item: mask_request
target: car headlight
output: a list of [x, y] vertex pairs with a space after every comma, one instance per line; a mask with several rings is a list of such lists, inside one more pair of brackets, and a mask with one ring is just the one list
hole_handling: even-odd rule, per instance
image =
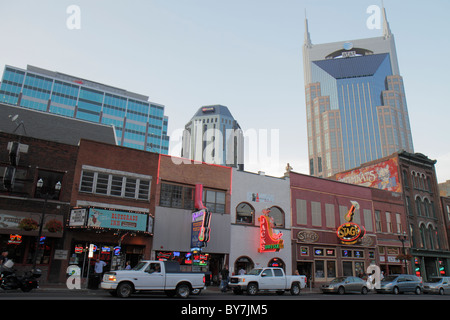
[[116, 276], [113, 274], [106, 274], [104, 278], [105, 281], [110, 281], [114, 282], [117, 281]]

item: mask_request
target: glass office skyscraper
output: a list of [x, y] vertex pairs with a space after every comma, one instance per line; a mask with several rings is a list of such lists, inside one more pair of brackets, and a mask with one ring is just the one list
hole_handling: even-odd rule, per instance
[[148, 101], [148, 97], [121, 89], [68, 75], [43, 69], [28, 65], [26, 70], [6, 65], [0, 88], [0, 101], [5, 103], [88, 121], [105, 124], [114, 126], [118, 145], [164, 154], [168, 154], [169, 140], [167, 134], [168, 118], [164, 114], [164, 106]]
[[305, 18], [305, 39], [303, 49], [305, 79], [309, 162], [311, 176], [327, 177], [339, 172], [357, 167], [361, 164], [387, 156], [401, 149], [413, 153], [413, 145], [404, 88], [402, 78], [399, 73], [394, 37], [387, 22], [385, 10], [383, 9], [383, 37], [330, 43], [317, 45], [312, 44], [308, 28], [308, 23]]

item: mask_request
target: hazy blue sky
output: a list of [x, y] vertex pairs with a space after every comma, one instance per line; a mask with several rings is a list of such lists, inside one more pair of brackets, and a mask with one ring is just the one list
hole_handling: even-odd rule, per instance
[[[9, 65], [24, 68], [28, 64], [107, 84], [149, 96], [151, 101], [165, 105], [166, 114], [169, 118], [169, 135], [186, 124], [198, 108], [204, 105], [219, 104], [226, 105], [244, 130], [279, 130], [279, 153], [276, 165], [258, 157], [258, 163], [246, 163], [246, 169], [252, 171], [264, 170], [268, 174], [281, 175], [288, 161], [296, 172], [308, 173], [308, 168], [302, 52], [305, 8], [307, 12], [312, 42], [316, 44], [337, 41], [381, 36], [382, 30], [367, 28], [366, 22], [370, 15], [366, 11], [370, 5], [381, 5], [381, 0], [206, 0], [92, 1], [71, 0], [9, 1], [1, 0], [0, 5], [0, 27], [1, 33], [0, 68]], [[404, 79], [415, 150], [437, 160], [437, 175], [440, 182], [450, 179], [450, 107], [449, 103], [450, 83], [450, 31], [450, 0], [413, 1], [384, 0], [391, 29], [395, 36], [401, 75]], [[78, 5], [81, 11], [79, 29], [67, 29], [66, 22], [71, 15], [65, 12], [69, 5]]]

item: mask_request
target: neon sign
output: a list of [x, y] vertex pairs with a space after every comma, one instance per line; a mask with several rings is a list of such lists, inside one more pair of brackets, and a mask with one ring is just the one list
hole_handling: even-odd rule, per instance
[[342, 243], [347, 244], [354, 244], [359, 239], [363, 237], [365, 233], [365, 228], [353, 222], [352, 223], [355, 210], [359, 209], [359, 205], [356, 201], [351, 201], [352, 205], [348, 212], [344, 217], [348, 222], [343, 224], [337, 228], [337, 236], [341, 241]]
[[270, 210], [263, 210], [263, 214], [258, 219], [260, 223], [260, 244], [257, 252], [277, 252], [284, 247], [284, 240], [280, 238], [284, 235], [280, 232], [275, 234], [269, 220], [271, 218], [266, 215]]
[[197, 212], [193, 212], [192, 215], [191, 244], [191, 248], [200, 248], [205, 247], [210, 238], [210, 232], [211, 214], [208, 209], [203, 209]]

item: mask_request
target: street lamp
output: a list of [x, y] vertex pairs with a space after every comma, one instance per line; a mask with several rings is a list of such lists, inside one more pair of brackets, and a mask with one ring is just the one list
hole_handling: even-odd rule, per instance
[[407, 235], [405, 231], [402, 233], [404, 234], [398, 235], [399, 242], [400, 240], [402, 243], [402, 248], [403, 258], [405, 266], [405, 273], [407, 273], [407, 261], [406, 257], [405, 246], [404, 244], [407, 238]]
[[[57, 194], [61, 189], [61, 184], [58, 180], [54, 188], [54, 192], [49, 192], [49, 190], [44, 194], [40, 194], [44, 196], [44, 203], [42, 215], [39, 225], [39, 230], [35, 248], [35, 250], [33, 258], [33, 271], [36, 267], [37, 259], [37, 254], [41, 237], [42, 235], [42, 231], [45, 215], [46, 210], [47, 202], [50, 196], [53, 196]], [[38, 190], [41, 190], [44, 184], [42, 178], [38, 180], [36, 185]]]

